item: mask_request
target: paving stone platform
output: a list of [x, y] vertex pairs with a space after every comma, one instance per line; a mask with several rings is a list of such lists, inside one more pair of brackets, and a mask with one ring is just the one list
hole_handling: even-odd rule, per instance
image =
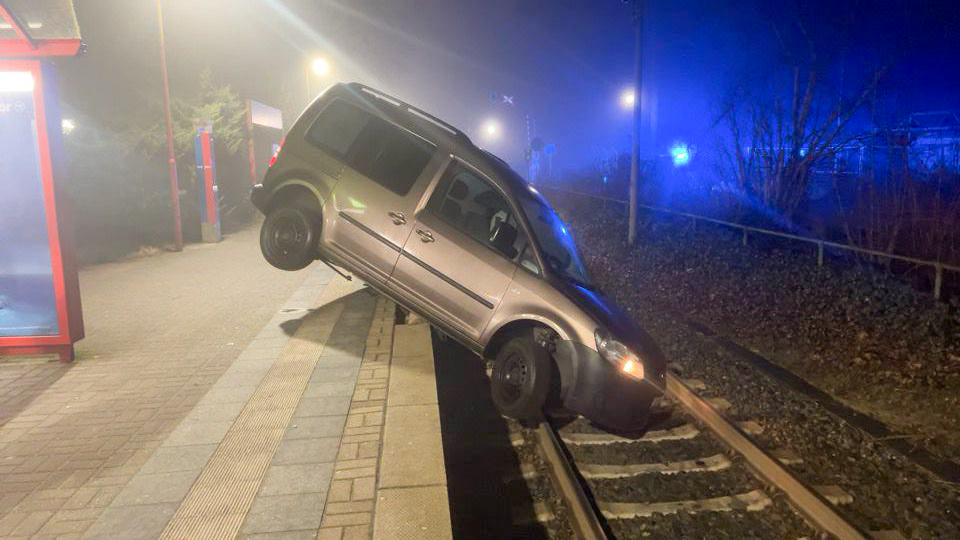
[[[108, 470], [80, 468], [70, 440], [76, 436], [113, 445], [109, 425], [85, 434], [82, 424], [65, 440], [29, 438], [29, 444], [65, 449], [56, 465], [56, 486], [37, 490], [6, 508], [0, 506], [0, 538], [325, 538], [451, 538], [450, 521], [429, 326], [425, 323], [394, 326], [394, 305], [357, 281], [347, 282], [320, 266], [309, 273], [301, 285], [248, 345], [237, 353], [212, 384], [203, 385], [189, 406], [163, 416], [169, 427], [157, 433], [145, 430], [145, 441]], [[0, 446], [0, 471], [14, 471], [3, 478], [26, 479], [19, 470], [26, 447], [15, 446], [13, 455], [9, 445]], [[15, 413], [0, 428], [0, 437], [24, 424]], [[128, 372], [121, 387], [138, 390], [137, 375]], [[6, 481], [0, 499], [8, 494]], [[145, 380], [159, 380], [153, 372]], [[186, 344], [170, 343], [174, 350]]]

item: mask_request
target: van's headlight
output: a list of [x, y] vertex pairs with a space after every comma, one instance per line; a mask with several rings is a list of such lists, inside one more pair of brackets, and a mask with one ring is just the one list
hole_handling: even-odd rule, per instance
[[610, 333], [605, 330], [598, 328], [595, 332], [597, 350], [602, 357], [616, 366], [618, 370], [622, 373], [638, 380], [644, 379], [644, 367], [638, 356], [630, 350], [627, 346], [613, 338]]

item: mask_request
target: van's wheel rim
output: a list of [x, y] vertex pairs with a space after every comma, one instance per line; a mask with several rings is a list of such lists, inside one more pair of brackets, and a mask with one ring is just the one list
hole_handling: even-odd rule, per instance
[[308, 225], [301, 220], [295, 219], [291, 217], [284, 217], [276, 222], [271, 232], [270, 239], [276, 251], [282, 254], [289, 254], [304, 249], [307, 243], [309, 235]]
[[499, 370], [498, 377], [502, 395], [508, 402], [513, 403], [520, 399], [526, 391], [530, 377], [531, 367], [524, 355], [513, 353], [504, 360], [503, 369]]

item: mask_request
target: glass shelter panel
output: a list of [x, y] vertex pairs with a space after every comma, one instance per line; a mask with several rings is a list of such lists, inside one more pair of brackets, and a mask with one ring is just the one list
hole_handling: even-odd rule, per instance
[[37, 141], [37, 125], [34, 100], [35, 85], [32, 74], [27, 71], [0, 71], [0, 337], [15, 336], [49, 336], [59, 334], [56, 301], [48, 237], [47, 220]]

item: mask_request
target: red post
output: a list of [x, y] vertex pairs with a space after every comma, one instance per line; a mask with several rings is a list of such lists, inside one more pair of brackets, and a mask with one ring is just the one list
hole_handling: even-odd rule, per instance
[[206, 195], [206, 222], [212, 224], [217, 223], [217, 206], [218, 202], [216, 197], [214, 185], [215, 181], [213, 167], [213, 162], [210, 133], [209, 131], [205, 131], [200, 135], [201, 155], [203, 166], [204, 164], [202, 181]]
[[179, 198], [179, 188], [177, 172], [169, 91], [169, 85], [166, 60], [161, 0], [157, 0], [157, 7], [159, 31], [160, 55], [163, 86], [164, 109], [168, 157], [168, 167], [170, 196], [174, 225], [174, 243], [176, 251], [181, 251], [183, 247], [182, 222]]

